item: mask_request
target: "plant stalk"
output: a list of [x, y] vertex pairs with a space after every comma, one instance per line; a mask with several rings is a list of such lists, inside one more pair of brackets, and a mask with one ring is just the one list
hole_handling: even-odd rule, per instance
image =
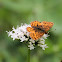
[[30, 62], [30, 49], [28, 49], [28, 62]]

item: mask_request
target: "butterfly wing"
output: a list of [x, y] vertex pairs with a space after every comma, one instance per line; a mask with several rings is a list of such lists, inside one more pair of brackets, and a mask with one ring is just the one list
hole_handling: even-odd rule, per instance
[[44, 35], [44, 32], [40, 32], [31, 27], [27, 27], [27, 31], [30, 32], [30, 37], [34, 40], [36, 40], [40, 38], [40, 37]]
[[34, 28], [30, 27], [27, 27], [27, 31], [30, 32], [35, 32]]
[[31, 31], [30, 36], [33, 40], [37, 40], [38, 39], [44, 35], [44, 32], [32, 32]]
[[41, 26], [41, 22], [37, 21], [33, 21], [32, 23], [31, 21], [31, 27], [36, 27]]
[[31, 27], [27, 27], [27, 31], [30, 32], [30, 37], [34, 40], [36, 40], [40, 38], [43, 34], [43, 33], [38, 32], [34, 30], [35, 29]]
[[40, 27], [42, 31], [43, 30], [46, 32], [51, 29], [49, 28], [52, 28], [53, 24], [54, 26], [53, 22], [49, 22], [43, 21], [41, 24], [42, 27]]

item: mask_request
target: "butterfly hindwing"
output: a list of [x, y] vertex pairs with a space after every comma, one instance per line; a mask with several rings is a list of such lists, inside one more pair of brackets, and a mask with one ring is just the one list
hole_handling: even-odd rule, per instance
[[45, 34], [43, 33], [45, 32], [32, 32], [31, 31], [30, 36], [33, 40], [37, 40], [38, 39]]

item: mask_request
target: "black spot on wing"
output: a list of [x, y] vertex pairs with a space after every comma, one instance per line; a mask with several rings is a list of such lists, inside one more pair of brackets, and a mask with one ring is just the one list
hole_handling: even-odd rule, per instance
[[38, 24], [37, 25], [38, 27]]

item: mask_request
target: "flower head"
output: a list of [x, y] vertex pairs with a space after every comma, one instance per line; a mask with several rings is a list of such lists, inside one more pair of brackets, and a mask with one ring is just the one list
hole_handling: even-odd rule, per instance
[[20, 39], [20, 42], [26, 42], [27, 40], [28, 44], [28, 48], [31, 50], [35, 48], [36, 43], [37, 41], [37, 46], [41, 47], [44, 51], [46, 47], [47, 49], [48, 47], [46, 43], [45, 45], [45, 38], [46, 40], [49, 35], [48, 34], [44, 34], [42, 37], [37, 40], [33, 40], [30, 36], [30, 34], [27, 30], [27, 29], [25, 28], [30, 27], [32, 26], [27, 24], [23, 24], [19, 27], [20, 26], [17, 26], [16, 30], [13, 26], [12, 31], [8, 31], [10, 32], [6, 31], [8, 34], [9, 37], [10, 35], [13, 40], [18, 39]]

